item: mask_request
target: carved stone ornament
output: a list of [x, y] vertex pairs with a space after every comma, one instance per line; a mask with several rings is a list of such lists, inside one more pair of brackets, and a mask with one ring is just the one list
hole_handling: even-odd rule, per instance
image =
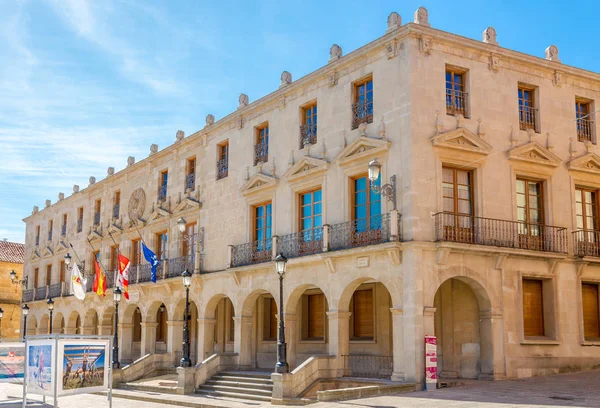
[[280, 87], [282, 87], [288, 85], [292, 82], [292, 77], [291, 73], [287, 71], [283, 71], [280, 78], [281, 82], [280, 83]]
[[176, 133], [176, 141], [178, 142], [182, 141], [185, 137], [185, 135], [184, 131], [180, 130], [179, 129]]
[[243, 117], [239, 116], [241, 117], [238, 117], [237, 122], [237, 127], [238, 129], [242, 129], [244, 124], [244, 122]]
[[96, 180], [97, 179], [93, 176], [90, 176], [89, 180], [89, 184], [91, 185], [95, 184]]
[[158, 152], [158, 145], [156, 144], [151, 144], [150, 149], [150, 155], [152, 155]]
[[366, 122], [363, 122], [359, 124], [358, 128], [360, 136], [367, 136], [366, 132], [367, 124]]
[[343, 54], [342, 52], [342, 48], [338, 45], [337, 44], [333, 44], [330, 49], [330, 58], [329, 62], [332, 62], [341, 58]]
[[559, 55], [559, 51], [556, 45], [551, 45], [545, 49], [545, 58], [548, 60], [553, 61], [560, 62]]
[[206, 117], [206, 126], [210, 126], [214, 124], [215, 120], [215, 118], [213, 114], [208, 114]]
[[32, 214], [34, 214], [38, 212], [39, 212], [39, 207], [37, 206], [33, 206]]
[[499, 65], [499, 58], [497, 55], [491, 54], [489, 60], [489, 69], [495, 72], [498, 72], [500, 68]]
[[486, 132], [485, 127], [481, 119], [478, 119], [478, 129], [477, 134], [480, 138], [485, 139]]
[[464, 126], [464, 116], [461, 114], [457, 114], [455, 115], [456, 123], [456, 127], [457, 129], [465, 127]]
[[498, 46], [496, 30], [492, 27], [488, 27], [483, 31], [482, 40], [485, 43]]
[[47, 199], [45, 201], [45, 207], [47, 207], [51, 206], [51, 200]]
[[78, 193], [80, 189], [79, 185], [74, 185], [73, 188], [73, 193]]
[[431, 54], [432, 46], [432, 39], [429, 37], [425, 36], [421, 36], [420, 41], [420, 51], [426, 55], [430, 55]]
[[334, 71], [329, 77], [329, 86], [332, 86], [330, 87], [337, 85], [338, 81], [338, 75], [337, 71]]
[[387, 58], [390, 59], [394, 58], [397, 54], [397, 49], [398, 47], [396, 39], [392, 41], [388, 42], [385, 47]]
[[115, 168], [113, 167], [108, 167], [107, 172], [107, 176], [111, 176], [114, 175], [115, 171]]
[[127, 160], [127, 165], [130, 166], [134, 164], [135, 164], [135, 157], [133, 156], [129, 156]]
[[138, 188], [133, 191], [129, 199], [128, 206], [128, 212], [129, 218], [133, 221], [138, 220], [143, 214], [145, 209], [146, 201], [146, 196], [144, 191], [142, 188]]
[[561, 87], [563, 83], [563, 73], [560, 71], [556, 70], [554, 73], [553, 82], [554, 85], [558, 87]]
[[390, 32], [397, 29], [402, 25], [401, 16], [396, 12], [391, 12], [389, 16], [388, 17], [387, 23], [388, 29], [387, 27], [387, 32]]
[[244, 108], [244, 107], [248, 106], [249, 102], [249, 100], [248, 95], [247, 95], [243, 93], [239, 95], [239, 102], [238, 109]]
[[415, 11], [414, 16], [414, 23], [425, 26], [430, 27], [430, 25], [428, 19], [428, 12], [426, 8], [424, 7], [420, 7]]
[[58, 196], [58, 200], [61, 201], [64, 199], [64, 193], [60, 192], [59, 192]]

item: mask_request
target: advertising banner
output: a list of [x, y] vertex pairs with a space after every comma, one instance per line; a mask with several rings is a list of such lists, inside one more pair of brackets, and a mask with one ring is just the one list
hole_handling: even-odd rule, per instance
[[54, 350], [54, 340], [49, 339], [47, 340], [28, 340], [26, 351], [27, 373], [27, 388], [30, 393], [48, 396], [54, 395], [54, 371], [56, 366]]
[[24, 376], [25, 348], [25, 344], [20, 342], [9, 342], [5, 343], [0, 343], [0, 382], [12, 382], [16, 380], [22, 380]]
[[110, 340], [95, 340], [79, 339], [75, 340], [65, 339], [60, 339], [58, 345], [58, 354], [59, 358], [58, 367], [58, 395], [68, 395], [82, 393], [87, 393], [108, 390], [109, 386], [108, 381], [109, 368], [108, 364], [110, 364], [109, 352]]
[[427, 335], [425, 337], [425, 375], [426, 389], [428, 390], [435, 389], [437, 385], [437, 340], [435, 336]]

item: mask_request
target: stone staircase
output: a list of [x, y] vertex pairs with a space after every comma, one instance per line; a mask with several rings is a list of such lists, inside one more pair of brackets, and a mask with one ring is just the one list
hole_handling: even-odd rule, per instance
[[227, 371], [220, 372], [208, 380], [205, 384], [201, 385], [196, 389], [196, 393], [216, 397], [223, 397], [266, 402], [270, 402], [273, 389], [273, 385], [270, 372], [252, 371]]
[[119, 389], [135, 391], [155, 392], [162, 393], [168, 393], [173, 394], [177, 393], [177, 386], [178, 378], [176, 370], [174, 369], [160, 369], [154, 370], [145, 377], [134, 381], [118, 383], [115, 388]]

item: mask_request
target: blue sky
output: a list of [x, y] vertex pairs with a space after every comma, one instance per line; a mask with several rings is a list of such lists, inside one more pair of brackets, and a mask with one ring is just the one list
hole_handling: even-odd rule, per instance
[[203, 127], [206, 114], [211, 113], [218, 119], [236, 109], [240, 92], [248, 93], [251, 102], [277, 89], [281, 72], [286, 69], [297, 79], [327, 63], [330, 44], [337, 43], [347, 53], [383, 35], [390, 11], [399, 12], [404, 23], [411, 21], [415, 10], [422, 5], [428, 8], [432, 27], [477, 39], [488, 25], [496, 28], [501, 46], [542, 57], [547, 45], [558, 45], [563, 63], [596, 72], [600, 71], [600, 58], [597, 48], [597, 17], [600, 13], [600, 2], [568, 3], [556, 0], [506, 1], [394, 1], [243, 1], [25, 0], [0, 0], [0, 238], [24, 243], [25, 226], [21, 219], [30, 214], [33, 204], [43, 208], [46, 198], [56, 202], [59, 191], [70, 195], [74, 183], [86, 187], [89, 177], [104, 178], [108, 165], [122, 170], [129, 154], [141, 159], [148, 155], [150, 143], [157, 143], [161, 149], [173, 142], [178, 128], [188, 135]]

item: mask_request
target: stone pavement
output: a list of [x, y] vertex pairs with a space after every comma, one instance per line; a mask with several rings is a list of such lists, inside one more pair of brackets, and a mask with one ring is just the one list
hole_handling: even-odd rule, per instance
[[[382, 408], [420, 407], [459, 408], [500, 408], [515, 407], [519, 408], [568, 407], [600, 408], [600, 370], [526, 379], [494, 382], [473, 382], [461, 387], [448, 388], [429, 392], [418, 392], [406, 394], [384, 396], [339, 402], [323, 402], [310, 405], [315, 408], [363, 408], [367, 407]], [[268, 403], [209, 398], [197, 396], [180, 396], [150, 393], [142, 393], [153, 399], [174, 402], [182, 405], [191, 402], [193, 406], [247, 408], [270, 407]], [[96, 408], [109, 407], [105, 396], [85, 394], [59, 398], [59, 407], [64, 408]], [[21, 408], [20, 398], [22, 386], [14, 384], [0, 384], [0, 408]], [[115, 398], [112, 406], [116, 408], [153, 408], [174, 406], [161, 403]], [[31, 407], [42, 407], [42, 404], [30, 403]]]

